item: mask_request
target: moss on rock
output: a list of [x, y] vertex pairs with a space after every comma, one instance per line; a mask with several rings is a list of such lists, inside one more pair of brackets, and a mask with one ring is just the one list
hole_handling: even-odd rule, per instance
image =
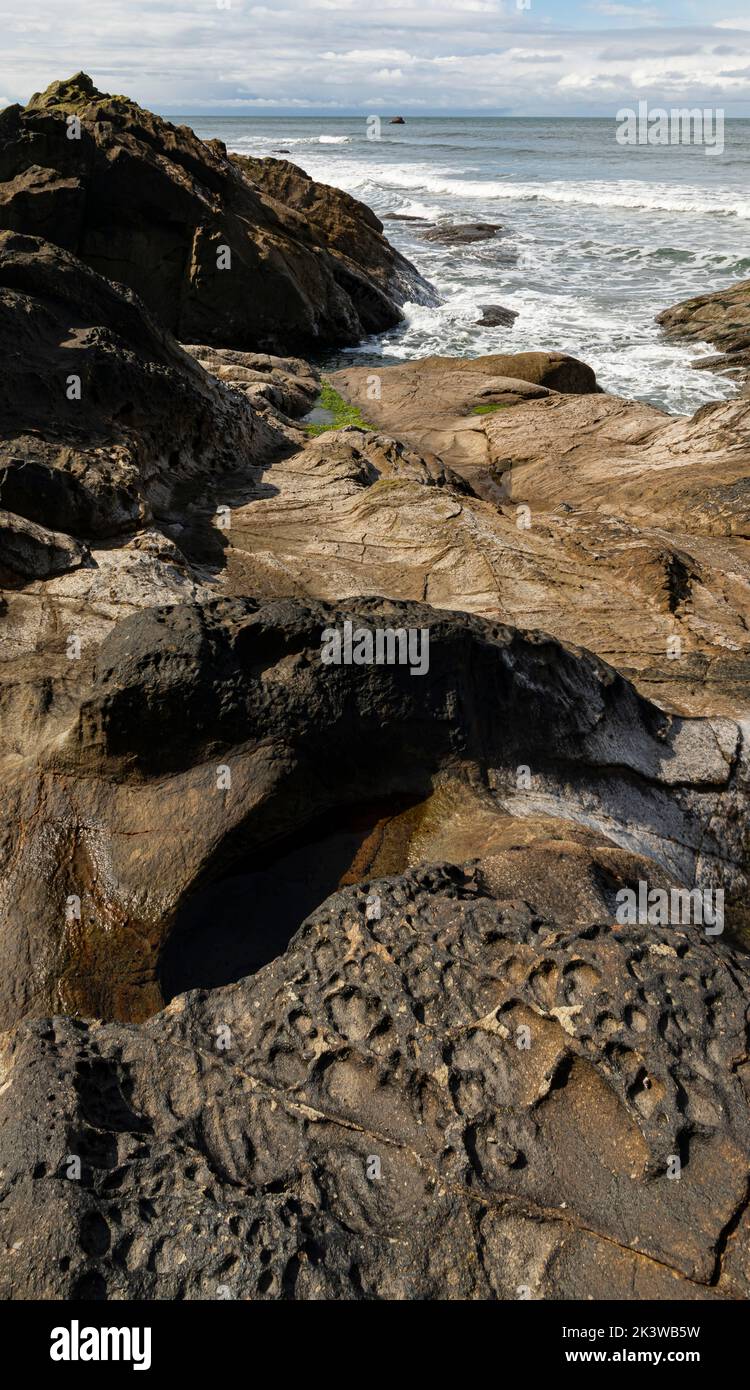
[[353, 426], [366, 430], [374, 428], [363, 417], [358, 407], [347, 403], [333, 387], [324, 381], [319, 399], [315, 403], [314, 409], [322, 409], [329, 412], [333, 417], [329, 422], [307, 423], [306, 428], [309, 437], [316, 437], [326, 432], [341, 429], [348, 426]]

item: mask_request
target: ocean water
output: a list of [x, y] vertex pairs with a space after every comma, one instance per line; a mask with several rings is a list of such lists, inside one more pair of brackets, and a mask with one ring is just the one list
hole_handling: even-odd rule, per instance
[[[448, 223], [484, 221], [502, 224], [502, 231], [491, 241], [449, 248], [424, 241], [425, 226], [410, 221], [384, 221], [388, 237], [436, 287], [443, 301], [437, 309], [407, 304], [404, 325], [335, 359], [367, 363], [437, 353], [468, 356], [539, 349], [567, 351], [593, 365], [603, 388], [683, 414], [735, 392], [730, 379], [692, 367], [691, 359], [714, 349], [666, 343], [653, 319], [656, 313], [690, 295], [720, 288], [750, 274], [750, 120], [726, 121], [723, 154], [707, 154], [701, 146], [622, 146], [615, 139], [615, 119], [408, 118], [405, 126], [382, 125], [382, 139], [368, 140], [366, 118], [239, 118], [182, 116], [202, 138], [221, 137], [231, 151], [289, 158], [316, 179], [349, 191], [385, 218], [390, 213]], [[519, 313], [513, 327], [477, 327], [482, 303], [498, 303]]]

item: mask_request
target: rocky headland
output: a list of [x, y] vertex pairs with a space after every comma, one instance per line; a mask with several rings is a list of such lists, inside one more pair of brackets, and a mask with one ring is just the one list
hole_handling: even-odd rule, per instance
[[[0, 332], [4, 361], [0, 439], [0, 752], [6, 808], [0, 835], [0, 1287], [4, 1298], [369, 1298], [740, 1299], [750, 1294], [748, 679], [750, 672], [750, 404], [743, 394], [684, 419], [605, 393], [589, 366], [554, 350], [320, 372], [319, 353], [391, 327], [406, 300], [435, 294], [364, 206], [280, 160], [235, 157], [78, 76], [0, 115]], [[429, 666], [321, 663], [321, 632], [345, 626], [428, 631]], [[725, 929], [616, 919], [618, 896], [643, 884], [667, 894], [723, 893]], [[715, 344], [740, 367], [748, 286], [668, 311], [664, 326]]]
[[413, 267], [390, 246], [374, 213], [340, 191], [315, 187], [303, 172], [283, 162], [229, 156], [220, 141], [202, 142], [186, 127], [175, 127], [123, 97], [100, 94], [84, 73], [32, 97], [27, 107], [10, 106], [0, 116], [0, 226], [49, 238], [110, 279], [134, 289], [162, 323], [180, 339], [262, 351], [316, 350], [353, 343], [396, 324], [405, 299], [430, 301], [434, 293]]

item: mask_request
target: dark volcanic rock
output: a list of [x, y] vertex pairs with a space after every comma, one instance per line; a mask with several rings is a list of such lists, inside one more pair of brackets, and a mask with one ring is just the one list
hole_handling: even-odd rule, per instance
[[[437, 296], [409, 262], [391, 247], [383, 236], [382, 223], [368, 207], [341, 190], [315, 182], [303, 171], [288, 161], [232, 154], [231, 160], [253, 185], [285, 207], [299, 214], [319, 236], [322, 243], [331, 254], [342, 258], [338, 273], [341, 284], [346, 284], [346, 269], [355, 260], [365, 271], [375, 287], [401, 305], [408, 299], [423, 303], [437, 303]], [[367, 293], [365, 285], [352, 285], [352, 297], [361, 299], [360, 314], [367, 315]], [[373, 301], [373, 314], [377, 314], [377, 301]], [[367, 331], [379, 331], [377, 326]]]
[[502, 224], [494, 224], [480, 222], [474, 223], [451, 225], [439, 225], [424, 233], [424, 240], [449, 246], [469, 244], [494, 239], [497, 233], [502, 230]]
[[[219, 141], [202, 142], [187, 127], [175, 127], [124, 98], [99, 93], [84, 73], [32, 98], [27, 107], [11, 106], [0, 114], [0, 226], [52, 239], [105, 275], [134, 289], [165, 326], [186, 341], [273, 351], [315, 349], [357, 342], [398, 322], [403, 299], [430, 295], [430, 289], [408, 262], [391, 248], [375, 215], [344, 193], [314, 185], [303, 172], [282, 161], [248, 161], [243, 170]], [[279, 200], [283, 188], [290, 202]]]
[[170, 506], [178, 492], [183, 504], [214, 476], [260, 463], [286, 442], [281, 427], [254, 410], [244, 396], [210, 377], [148, 313], [133, 292], [109, 282], [57, 245], [15, 232], [0, 232], [0, 340], [4, 364], [0, 416], [0, 506], [39, 524], [83, 536], [115, 536]]
[[420, 223], [428, 222], [427, 218], [407, 214], [391, 212], [383, 215], [383, 221], [400, 221]]
[[477, 306], [482, 313], [482, 318], [476, 321], [478, 326], [512, 326], [519, 313], [497, 304], [486, 304]]
[[746, 957], [688, 931], [654, 927], [558, 929], [518, 902], [496, 901], [477, 869], [422, 868], [337, 893], [303, 925], [283, 956], [254, 977], [222, 990], [188, 993], [142, 1027], [88, 1024], [60, 1017], [25, 1024], [4, 1038], [0, 1058], [0, 1238], [11, 1255], [3, 1262], [0, 1293], [4, 1298], [213, 1299], [741, 1299], [750, 1296], [750, 1228], [747, 1217], [748, 1075], [745, 1011], [750, 981]]

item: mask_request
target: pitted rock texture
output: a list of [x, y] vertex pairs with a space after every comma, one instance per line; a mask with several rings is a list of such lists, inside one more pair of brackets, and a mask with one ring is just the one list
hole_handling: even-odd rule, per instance
[[747, 959], [689, 929], [589, 925], [563, 932], [519, 903], [494, 900], [476, 869], [424, 868], [337, 893], [303, 925], [283, 956], [255, 976], [227, 989], [189, 993], [139, 1028], [55, 1018], [26, 1023], [3, 1039], [0, 1102], [0, 1239], [11, 1255], [2, 1262], [0, 1291], [5, 1298], [470, 1299], [735, 1299], [749, 1296]]
[[[316, 350], [350, 344], [398, 324], [405, 299], [435, 302], [435, 294], [410, 263], [390, 246], [374, 213], [346, 195], [312, 184], [305, 174], [282, 161], [274, 177], [271, 160], [245, 174], [219, 141], [202, 142], [187, 126], [176, 127], [124, 97], [99, 93], [87, 75], [81, 73], [34, 96], [25, 108], [11, 105], [0, 114], [0, 226], [56, 241], [98, 271], [135, 290], [164, 325], [184, 340], [273, 352]], [[79, 121], [77, 137], [67, 118]]]
[[[747, 1298], [750, 1288], [747, 1005], [748, 737], [748, 415], [744, 399], [706, 408], [688, 422], [601, 393], [590, 367], [558, 353], [417, 362], [379, 370], [380, 398], [370, 400], [367, 368], [334, 378], [371, 424], [309, 439], [304, 427], [321, 378], [297, 353], [352, 342], [397, 320], [401, 300], [430, 294], [366, 209], [282, 162], [237, 159], [78, 77], [0, 115], [0, 264], [0, 328], [6, 349], [0, 424], [0, 764], [5, 799], [0, 842], [0, 1220], [0, 1293], [9, 1297], [166, 1298]], [[617, 926], [617, 894], [647, 886], [724, 889], [726, 932], [709, 940], [700, 927]], [[429, 630], [429, 667], [321, 664], [322, 631], [344, 625]], [[232, 273], [217, 272], [219, 248], [231, 250]]]

